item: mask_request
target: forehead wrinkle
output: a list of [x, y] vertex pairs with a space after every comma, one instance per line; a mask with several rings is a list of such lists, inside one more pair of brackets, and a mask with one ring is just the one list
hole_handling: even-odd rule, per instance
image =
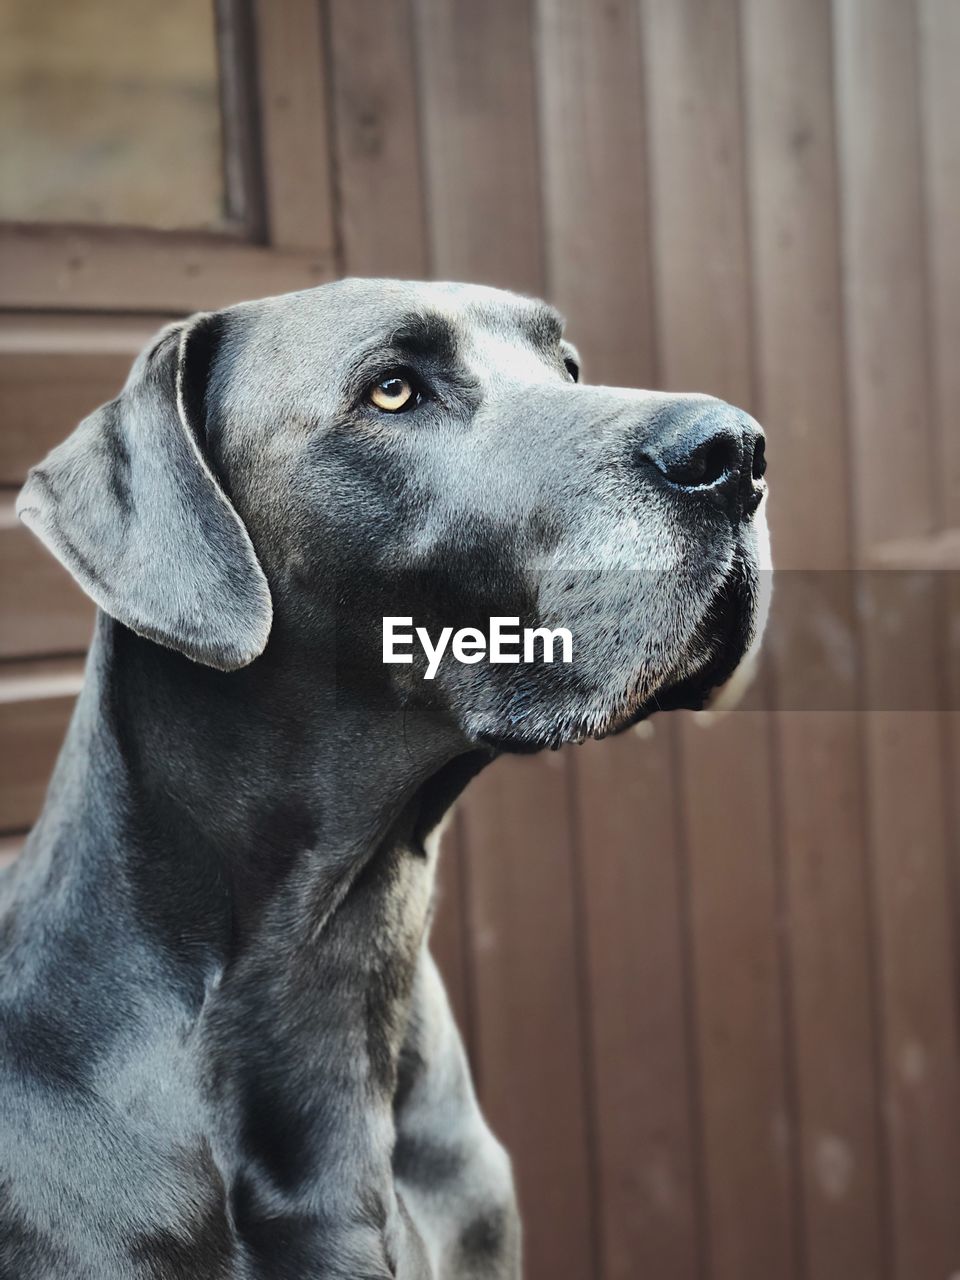
[[387, 335], [385, 344], [391, 348], [407, 352], [411, 355], [423, 358], [433, 357], [451, 363], [457, 354], [457, 336], [453, 325], [445, 316], [435, 311], [418, 311], [408, 313], [399, 319]]
[[485, 303], [471, 306], [466, 313], [467, 318], [473, 318], [475, 323], [469, 327], [489, 332], [502, 339], [522, 341], [545, 353], [552, 355], [561, 341], [565, 325], [564, 317], [552, 306], [541, 301], [522, 299], [511, 305], [498, 307]]
[[521, 324], [531, 335], [538, 344], [551, 349], [559, 343], [563, 335], [564, 327], [564, 317], [553, 307], [544, 303], [536, 305], [531, 314], [524, 314], [521, 318]]

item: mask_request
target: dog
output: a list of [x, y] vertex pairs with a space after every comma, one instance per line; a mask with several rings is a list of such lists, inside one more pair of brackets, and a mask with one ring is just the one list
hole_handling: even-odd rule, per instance
[[[477, 771], [503, 752], [532, 752], [620, 732], [660, 709], [703, 706], [752, 662], [762, 627], [766, 545], [764, 433], [749, 415], [715, 399], [584, 385], [560, 316], [545, 303], [479, 286], [350, 280], [245, 304], [168, 325], [136, 360], [125, 387], [28, 474], [18, 513], [99, 606], [85, 681], [38, 823], [0, 889], [0, 1272], [5, 1280], [262, 1280], [514, 1279], [521, 1273], [521, 1237], [509, 1160], [479, 1111], [462, 1046], [427, 942], [440, 823]], [[381, 641], [387, 616], [485, 631], [493, 617], [570, 631], [573, 661], [443, 661], [426, 680], [424, 654], [385, 664]]]

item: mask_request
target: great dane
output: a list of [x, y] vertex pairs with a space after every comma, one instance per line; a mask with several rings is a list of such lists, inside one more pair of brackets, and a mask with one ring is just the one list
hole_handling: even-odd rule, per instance
[[[350, 280], [196, 316], [162, 331], [135, 362], [125, 387], [29, 473], [18, 512], [100, 607], [85, 681], [38, 825], [0, 889], [0, 1272], [5, 1280], [275, 1280], [476, 1280], [520, 1275], [521, 1242], [509, 1160], [480, 1115], [457, 1030], [427, 944], [439, 822], [469, 778], [501, 752], [530, 752], [618, 732], [661, 708], [700, 707], [752, 657], [761, 629], [765, 541], [763, 433], [748, 415], [711, 397], [585, 386], [555, 310], [525, 297], [477, 286]], [[574, 636], [573, 662], [444, 660], [429, 680], [419, 648], [407, 663], [383, 662], [383, 618], [402, 615], [431, 634], [507, 617]]]

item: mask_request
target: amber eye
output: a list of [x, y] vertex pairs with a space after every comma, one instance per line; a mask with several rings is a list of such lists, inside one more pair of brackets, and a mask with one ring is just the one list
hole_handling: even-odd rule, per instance
[[368, 402], [383, 412], [396, 413], [419, 403], [420, 395], [408, 376], [399, 373], [391, 373], [371, 387], [367, 394]]

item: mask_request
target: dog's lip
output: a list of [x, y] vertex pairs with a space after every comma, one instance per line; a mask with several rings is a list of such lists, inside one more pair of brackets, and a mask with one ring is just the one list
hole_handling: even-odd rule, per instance
[[643, 702], [624, 727], [631, 727], [660, 711], [681, 710], [702, 711], [715, 691], [725, 685], [738, 667], [748, 648], [752, 617], [751, 593], [745, 564], [738, 558], [716, 593], [706, 615], [715, 619], [709, 634], [710, 652], [706, 662], [694, 673], [679, 680], [665, 684]]

